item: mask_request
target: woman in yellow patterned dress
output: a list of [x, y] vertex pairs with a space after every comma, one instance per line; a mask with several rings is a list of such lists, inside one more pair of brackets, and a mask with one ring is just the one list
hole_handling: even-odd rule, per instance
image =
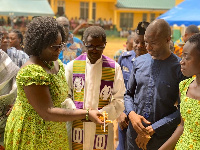
[[98, 119], [99, 112], [96, 110], [67, 110], [60, 108], [62, 103], [67, 97], [67, 82], [66, 82], [63, 64], [57, 59], [66, 39], [64, 28], [56, 22], [55, 18], [47, 17], [36, 17], [29, 25], [25, 37], [25, 50], [30, 56], [29, 61], [23, 65], [17, 76], [17, 85], [18, 89], [16, 102], [7, 121], [5, 132], [5, 144], [6, 150], [57, 150], [69, 150], [66, 126], [66, 121], [72, 121], [78, 119], [89, 119], [96, 123], [103, 123]]
[[181, 70], [184, 76], [190, 77], [194, 75], [196, 75], [196, 77], [190, 78], [185, 80], [181, 82], [179, 86], [181, 97], [181, 98], [180, 108], [182, 120], [181, 118], [181, 123], [177, 128], [171, 137], [159, 150], [173, 150], [171, 149], [180, 150], [188, 150], [192, 149], [196, 150], [200, 150], [200, 34], [194, 34], [186, 43], [183, 49], [182, 59], [180, 63], [181, 65]]

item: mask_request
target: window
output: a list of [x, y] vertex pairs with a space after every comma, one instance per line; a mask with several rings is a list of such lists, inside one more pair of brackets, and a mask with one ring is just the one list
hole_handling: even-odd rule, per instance
[[65, 1], [58, 1], [57, 6], [58, 4], [58, 14], [59, 16], [63, 16], [65, 13]]
[[124, 29], [128, 29], [133, 27], [133, 18], [134, 14], [132, 13], [120, 13], [120, 28]]
[[155, 19], [155, 14], [153, 13], [151, 13], [150, 22], [154, 21]]
[[92, 19], [95, 20], [96, 20], [96, 3], [93, 3], [92, 10]]
[[147, 13], [143, 13], [143, 21], [147, 21]]
[[88, 6], [89, 6], [88, 2], [80, 2], [80, 17], [83, 19], [88, 19]]

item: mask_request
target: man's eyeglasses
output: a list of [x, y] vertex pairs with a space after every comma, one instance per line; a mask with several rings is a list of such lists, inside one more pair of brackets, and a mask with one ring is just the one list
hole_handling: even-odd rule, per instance
[[62, 49], [60, 50], [65, 49], [63, 48], [67, 45], [64, 43], [63, 43], [59, 45], [53, 45], [49, 47], [51, 47], [53, 51], [55, 51], [59, 49]]
[[88, 49], [86, 50], [94, 50], [94, 49], [98, 51], [100, 51], [104, 49], [105, 49], [105, 45], [103, 46], [96, 46], [90, 45], [86, 45], [84, 46]]

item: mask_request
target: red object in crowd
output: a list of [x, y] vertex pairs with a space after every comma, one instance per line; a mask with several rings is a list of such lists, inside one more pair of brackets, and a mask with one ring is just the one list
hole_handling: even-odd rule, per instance
[[0, 150], [5, 150], [5, 149], [1, 144], [0, 146]]

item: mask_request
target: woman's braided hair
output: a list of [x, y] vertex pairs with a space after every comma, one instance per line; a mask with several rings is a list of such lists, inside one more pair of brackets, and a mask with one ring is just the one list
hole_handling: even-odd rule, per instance
[[51, 17], [36, 17], [30, 22], [27, 28], [27, 30], [25, 34], [24, 43], [24, 48], [25, 52], [29, 55], [39, 56], [42, 51], [43, 50], [49, 46], [57, 40], [58, 32], [60, 32], [62, 37], [62, 42], [66, 42], [66, 34], [63, 26], [57, 23], [56, 19]]

